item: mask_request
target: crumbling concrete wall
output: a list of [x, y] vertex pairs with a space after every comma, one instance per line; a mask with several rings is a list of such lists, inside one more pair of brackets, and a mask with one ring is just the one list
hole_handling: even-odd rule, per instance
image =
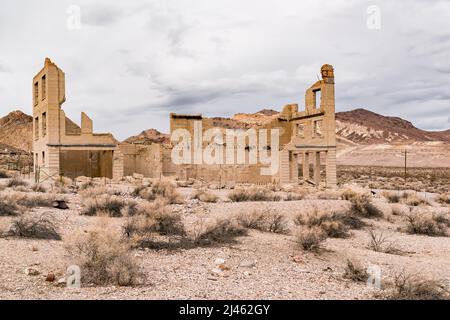
[[163, 162], [162, 158], [163, 149], [161, 145], [157, 144], [146, 145], [122, 143], [119, 146], [123, 156], [124, 176], [130, 176], [136, 173], [144, 175], [144, 177], [153, 178], [161, 178], [163, 171]]
[[[67, 173], [71, 175], [98, 176], [97, 175], [119, 179], [123, 176], [122, 154], [118, 148], [118, 142], [110, 133], [102, 134], [93, 133], [93, 121], [83, 112], [81, 116], [81, 126], [77, 126], [73, 121], [66, 117], [64, 111], [60, 108], [66, 99], [65, 92], [65, 73], [47, 58], [43, 68], [33, 79], [32, 85], [33, 103], [33, 154], [35, 170], [37, 170], [47, 178]], [[72, 162], [79, 158], [84, 160], [75, 166]]]

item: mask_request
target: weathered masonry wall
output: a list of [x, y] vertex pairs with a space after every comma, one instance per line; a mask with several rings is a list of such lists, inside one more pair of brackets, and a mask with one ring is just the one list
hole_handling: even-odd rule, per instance
[[122, 154], [118, 147], [118, 143], [110, 133], [100, 134], [93, 133], [93, 122], [85, 113], [81, 113], [81, 125], [79, 126], [67, 117], [61, 107], [66, 100], [65, 91], [65, 73], [47, 58], [44, 67], [33, 79], [32, 87], [33, 101], [33, 155], [35, 169], [46, 176], [68, 175], [73, 177], [77, 176], [104, 177], [119, 179], [123, 176], [123, 163]]
[[[300, 112], [297, 104], [289, 104], [284, 107], [278, 118], [257, 129], [279, 129], [281, 134], [280, 141], [280, 155], [278, 172], [271, 176], [261, 175], [261, 164], [227, 165], [216, 165], [194, 164], [177, 166], [177, 176], [181, 179], [193, 178], [219, 182], [240, 182], [261, 183], [278, 182], [282, 184], [297, 183], [302, 180], [317, 186], [335, 187], [337, 183], [336, 172], [335, 104], [334, 79], [334, 68], [330, 65], [324, 65], [321, 69], [322, 78], [305, 91], [305, 108]], [[214, 121], [199, 115], [188, 115], [170, 114], [170, 125], [171, 133], [178, 129], [187, 130], [193, 138], [195, 126], [201, 125], [202, 133], [215, 125]], [[267, 143], [271, 146], [270, 135]], [[192, 141], [193, 145], [199, 142]]]
[[135, 173], [141, 174], [150, 178], [161, 178], [163, 174], [163, 163], [162, 159], [163, 155], [163, 151], [162, 146], [158, 144], [144, 145], [122, 143], [124, 144], [120, 144], [120, 149], [123, 155], [124, 176], [131, 176]]

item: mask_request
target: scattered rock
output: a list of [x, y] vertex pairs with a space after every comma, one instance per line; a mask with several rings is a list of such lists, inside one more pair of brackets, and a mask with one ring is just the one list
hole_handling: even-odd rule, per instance
[[29, 267], [25, 269], [25, 274], [31, 276], [36, 276], [40, 274], [40, 273], [37, 269]]
[[64, 276], [63, 278], [58, 279], [57, 284], [59, 286], [66, 286], [67, 282], [67, 280]]
[[214, 263], [216, 264], [214, 265], [220, 265], [225, 263], [225, 259], [221, 258], [217, 258]]
[[144, 177], [144, 175], [136, 173], [133, 173], [133, 178], [135, 179], [142, 180]]
[[55, 200], [57, 201], [53, 201], [52, 204], [53, 208], [55, 208], [63, 210], [69, 209], [68, 205], [67, 205], [66, 201], [62, 200]]
[[48, 273], [46, 277], [45, 281], [50, 282], [54, 282], [56, 278], [55, 274], [53, 273]]
[[239, 266], [245, 268], [252, 268], [256, 266], [257, 260], [244, 260], [242, 261], [241, 261]]

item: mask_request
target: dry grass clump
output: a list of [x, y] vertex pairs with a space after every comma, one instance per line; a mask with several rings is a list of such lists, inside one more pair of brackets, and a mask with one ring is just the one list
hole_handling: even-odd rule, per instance
[[92, 216], [105, 214], [111, 217], [122, 217], [125, 213], [131, 215], [136, 207], [137, 203], [134, 201], [126, 200], [120, 197], [112, 195], [104, 194], [105, 195], [98, 196], [94, 198], [89, 198], [85, 200], [85, 207], [81, 214]]
[[385, 191], [381, 194], [388, 200], [389, 203], [400, 203], [402, 196], [397, 192], [393, 192]]
[[31, 190], [35, 192], [44, 193], [48, 192], [47, 191], [47, 190], [43, 185], [36, 183], [31, 186]]
[[429, 203], [427, 200], [420, 196], [416, 193], [409, 192], [405, 192], [402, 198], [402, 202], [410, 206], [429, 205]]
[[351, 201], [352, 207], [351, 205], [351, 210], [354, 215], [365, 218], [376, 218], [383, 217], [384, 215], [382, 211], [375, 205], [373, 204], [367, 195], [360, 195], [360, 196], [353, 198]]
[[283, 200], [286, 201], [296, 201], [303, 200], [305, 198], [305, 194], [301, 194], [293, 192], [288, 192], [286, 196]]
[[91, 180], [87, 180], [89, 181], [82, 182], [79, 187], [79, 190], [84, 190], [95, 187], [95, 185], [93, 181]]
[[186, 232], [184, 226], [181, 215], [173, 212], [165, 205], [167, 204], [163, 199], [159, 199], [153, 203], [139, 204], [134, 215], [129, 217], [123, 227], [123, 232], [129, 237], [134, 237], [136, 241], [140, 242], [142, 240], [148, 241], [155, 234], [170, 236], [174, 235], [185, 236]]
[[10, 197], [4, 195], [0, 195], [0, 216], [14, 216], [18, 215], [21, 211], [21, 209], [19, 205], [18, 205], [16, 201]]
[[105, 195], [118, 196], [123, 196], [124, 194], [121, 190], [113, 189], [115, 188], [97, 187], [89, 187], [79, 192], [79, 195], [84, 199], [94, 198]]
[[377, 232], [373, 230], [369, 230], [368, 233], [370, 238], [368, 246], [368, 248], [376, 252], [380, 252], [390, 254], [402, 254], [402, 251], [397, 248], [393, 242], [389, 241], [389, 240], [382, 232], [378, 233]]
[[237, 216], [237, 220], [241, 226], [250, 229], [260, 230], [261, 231], [282, 234], [286, 234], [288, 230], [287, 223], [285, 216], [282, 214], [273, 210], [267, 209], [255, 209], [249, 212], [242, 212]]
[[448, 224], [447, 225], [448, 220], [440, 216], [425, 212], [421, 213], [411, 212], [405, 215], [406, 222], [407, 220], [406, 232], [410, 234], [418, 234], [432, 236], [448, 236], [447, 230]]
[[332, 212], [320, 211], [316, 205], [311, 212], [304, 214], [299, 214], [294, 220], [295, 225], [310, 227], [320, 227], [328, 237], [337, 238], [346, 238], [350, 235], [349, 232], [350, 229], [358, 229], [364, 226], [364, 223], [358, 217], [346, 212]]
[[56, 195], [52, 194], [36, 193], [29, 193], [23, 192], [11, 191], [3, 194], [1, 199], [4, 199], [1, 202], [13, 203], [18, 206], [21, 206], [29, 208], [42, 207], [53, 207], [53, 202], [59, 199]]
[[442, 289], [438, 281], [427, 279], [420, 275], [407, 273], [403, 271], [394, 275], [393, 288], [389, 293], [385, 295], [385, 299], [396, 300], [447, 300], [450, 298], [448, 292]]
[[102, 228], [93, 229], [83, 233], [76, 233], [66, 240], [66, 249], [73, 258], [82, 271], [81, 278], [83, 284], [131, 286], [138, 284], [141, 277], [141, 273], [139, 269], [139, 265], [136, 259], [132, 254], [130, 244], [110, 229], [102, 227]]
[[10, 178], [9, 174], [5, 171], [4, 170], [0, 170], [0, 179], [3, 179]]
[[152, 184], [152, 186], [139, 185], [133, 190], [132, 195], [140, 197], [145, 200], [152, 201], [159, 197], [163, 197], [167, 200], [169, 204], [183, 204], [183, 199], [177, 191], [175, 186], [171, 183], [167, 181], [157, 181]]
[[44, 214], [36, 217], [27, 217], [23, 216], [13, 221], [7, 233], [8, 236], [22, 237], [27, 238], [39, 239], [54, 240], [62, 240], [51, 220], [51, 217]]
[[437, 200], [440, 203], [446, 205], [444, 204], [449, 205], [450, 205], [450, 193], [442, 193], [438, 195]]
[[361, 194], [351, 189], [347, 188], [342, 192], [341, 196], [343, 200], [353, 201], [355, 199], [362, 196], [361, 195]]
[[24, 187], [28, 186], [28, 182], [18, 177], [13, 177], [15, 178], [10, 179], [6, 185], [6, 186], [10, 188], [15, 187], [23, 186]]
[[326, 240], [327, 236], [325, 232], [320, 227], [314, 226], [312, 227], [301, 227], [297, 230], [296, 235], [296, 243], [299, 244], [302, 249], [308, 251], [319, 251], [321, 248], [322, 242]]
[[215, 243], [230, 243], [235, 242], [235, 238], [241, 236], [247, 235], [248, 231], [247, 229], [242, 227], [239, 223], [233, 219], [227, 218], [220, 218], [203, 224], [203, 220], [202, 220], [194, 234], [193, 241], [194, 244], [199, 245]]
[[364, 267], [358, 262], [354, 261], [350, 259], [347, 259], [346, 265], [343, 276], [344, 278], [349, 279], [353, 281], [360, 282], [365, 282], [369, 279], [369, 275]]
[[228, 196], [229, 199], [234, 202], [244, 202], [265, 201], [281, 201], [282, 197], [267, 189], [263, 188], [258, 188], [254, 187], [247, 189], [236, 189], [229, 193]]
[[197, 189], [192, 196], [192, 199], [196, 199], [203, 202], [216, 203], [219, 199], [220, 198], [216, 195], [206, 190], [202, 189]]

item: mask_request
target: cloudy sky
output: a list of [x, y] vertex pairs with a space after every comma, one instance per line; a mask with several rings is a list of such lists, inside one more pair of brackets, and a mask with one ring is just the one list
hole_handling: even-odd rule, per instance
[[[152, 0], [83, 1], [71, 0], [18, 0], [0, 2], [0, 116], [18, 108], [31, 114], [31, 79], [43, 67], [44, 58], [48, 56], [66, 72], [67, 101], [63, 107], [71, 118], [79, 123], [81, 111], [85, 111], [94, 119], [94, 129], [99, 132], [113, 132], [119, 140], [151, 127], [168, 131], [170, 112], [187, 113], [202, 113], [208, 116], [229, 116], [238, 112], [254, 112], [264, 108], [281, 109], [287, 102], [304, 105], [304, 90], [316, 80], [322, 64], [334, 64], [336, 76], [336, 103], [338, 112], [361, 107], [383, 114], [404, 117], [425, 130], [450, 129], [450, 0], [363, 1], [359, 0]], [[381, 12], [377, 20], [377, 7]]]

